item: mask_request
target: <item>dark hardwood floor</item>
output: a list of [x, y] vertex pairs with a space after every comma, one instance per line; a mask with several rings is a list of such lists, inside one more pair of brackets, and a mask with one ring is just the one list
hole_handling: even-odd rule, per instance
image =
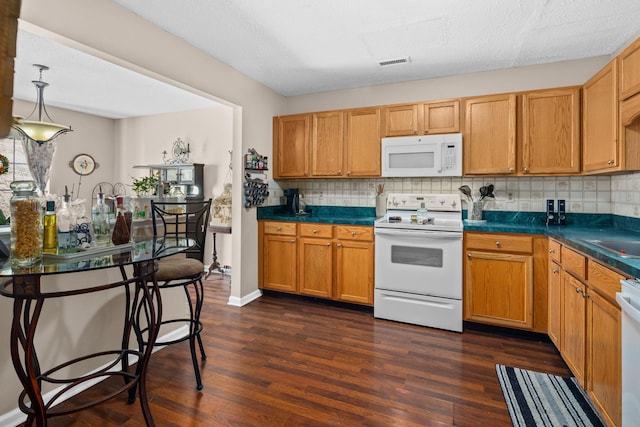
[[[160, 350], [152, 356], [148, 373], [148, 391], [155, 422], [160, 426], [511, 426], [510, 420], [495, 372], [496, 363], [562, 375], [569, 375], [569, 371], [551, 343], [468, 330], [462, 334], [375, 319], [371, 311], [339, 307], [320, 301], [310, 301], [284, 296], [267, 295], [242, 308], [228, 306], [229, 284], [218, 276], [206, 283], [203, 336], [208, 358], [201, 365], [205, 389], [197, 392], [186, 342]], [[138, 402], [128, 405], [124, 394], [104, 404], [75, 414], [50, 420], [50, 426], [145, 426]], [[114, 383], [109, 379], [82, 394], [87, 396], [108, 391]]]

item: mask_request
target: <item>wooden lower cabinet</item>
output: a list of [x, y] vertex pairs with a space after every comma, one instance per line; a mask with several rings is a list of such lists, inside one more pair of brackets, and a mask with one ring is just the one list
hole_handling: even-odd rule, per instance
[[[295, 223], [272, 221], [259, 221], [259, 255], [260, 261], [259, 281], [261, 289], [267, 289], [338, 300], [358, 304], [373, 305], [374, 267], [374, 242], [373, 227], [363, 226], [321, 224], [313, 223]], [[280, 235], [285, 229], [288, 234], [284, 236]]]
[[561, 340], [560, 351], [563, 358], [574, 375], [581, 385], [585, 386], [585, 377], [586, 323], [586, 303], [584, 295], [586, 292], [586, 286], [570, 274], [563, 271], [561, 281], [562, 292], [561, 297], [562, 304], [561, 317]]
[[548, 335], [557, 348], [560, 348], [561, 324], [561, 296], [562, 292], [561, 281], [561, 267], [554, 261], [550, 260], [548, 278], [549, 282], [548, 287]]
[[263, 242], [263, 269], [264, 273], [263, 284], [263, 288], [287, 292], [297, 292], [297, 282], [296, 278], [297, 266], [297, 244], [294, 236], [265, 235]]
[[621, 334], [621, 309], [595, 292], [591, 292], [588, 302], [587, 313], [587, 334], [588, 340], [587, 357], [587, 390], [592, 400], [605, 418], [609, 425], [621, 425]]
[[[555, 260], [550, 263], [550, 270], [559, 268], [561, 293], [557, 293], [553, 290], [558, 280], [556, 274], [549, 273], [549, 335], [574, 375], [585, 389], [608, 426], [621, 426], [621, 389], [621, 311], [615, 300], [615, 294], [620, 291], [620, 282], [624, 276], [581, 253], [563, 246], [560, 250], [555, 249], [561, 246], [557, 241], [551, 240], [548, 245], [556, 253], [548, 255]], [[557, 309], [560, 317], [559, 337], [554, 338], [555, 324], [553, 311]], [[554, 256], [561, 251], [562, 257]]]
[[373, 267], [374, 251], [373, 244], [369, 242], [347, 241], [339, 241], [336, 245], [336, 299], [343, 301], [367, 305], [373, 305]]
[[463, 320], [547, 333], [547, 238], [542, 236], [494, 233], [466, 232], [464, 238], [464, 319]]
[[333, 255], [332, 243], [330, 239], [306, 238], [300, 238], [298, 242], [299, 250], [299, 291], [301, 294], [327, 298], [332, 298]]

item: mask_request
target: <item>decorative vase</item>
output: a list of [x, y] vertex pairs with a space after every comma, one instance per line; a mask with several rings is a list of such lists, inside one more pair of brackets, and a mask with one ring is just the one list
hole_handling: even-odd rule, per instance
[[483, 203], [481, 202], [473, 202], [471, 211], [469, 220], [470, 219], [475, 221], [482, 220], [482, 215]]
[[386, 208], [387, 200], [386, 196], [382, 195], [377, 195], [376, 198], [376, 206], [375, 204], [376, 212], [376, 217], [381, 217], [385, 215], [386, 215]]

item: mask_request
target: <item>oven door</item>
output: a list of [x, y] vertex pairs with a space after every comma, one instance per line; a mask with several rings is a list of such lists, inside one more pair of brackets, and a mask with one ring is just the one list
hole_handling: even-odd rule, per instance
[[375, 228], [375, 288], [380, 289], [457, 299], [462, 299], [462, 232], [445, 232], [381, 228]]

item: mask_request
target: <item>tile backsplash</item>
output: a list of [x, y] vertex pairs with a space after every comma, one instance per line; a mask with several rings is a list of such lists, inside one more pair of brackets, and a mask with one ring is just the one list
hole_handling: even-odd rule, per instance
[[375, 189], [378, 184], [384, 184], [385, 194], [394, 193], [458, 193], [458, 187], [465, 184], [472, 188], [474, 197], [479, 197], [478, 189], [485, 184], [494, 184], [495, 200], [487, 199], [484, 210], [544, 212], [546, 199], [565, 199], [567, 203], [567, 211], [573, 213], [612, 213], [625, 216], [640, 217], [640, 173], [613, 176], [557, 177], [524, 177], [438, 178], [390, 178], [368, 179], [314, 179], [270, 181], [270, 194], [267, 205], [276, 205], [283, 204], [283, 190], [287, 188], [297, 188], [307, 204], [325, 206], [375, 206]]

